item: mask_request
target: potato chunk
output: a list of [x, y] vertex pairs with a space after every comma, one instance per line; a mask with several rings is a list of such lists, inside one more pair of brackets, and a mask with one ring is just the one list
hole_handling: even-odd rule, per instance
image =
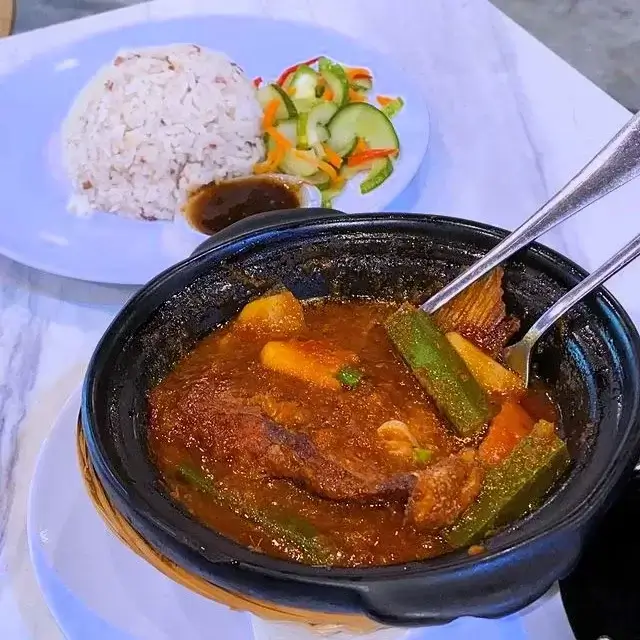
[[238, 316], [236, 321], [238, 325], [279, 337], [287, 337], [297, 334], [304, 328], [305, 324], [303, 309], [301, 303], [288, 291], [282, 292], [261, 297], [250, 302], [244, 307]]
[[326, 341], [316, 340], [294, 340], [284, 341], [270, 341], [262, 349], [260, 358], [262, 365], [272, 370], [295, 377], [305, 382], [327, 389], [339, 390], [342, 386], [337, 376], [342, 369], [357, 364], [358, 358], [356, 354], [346, 350], [338, 349]]
[[473, 376], [485, 391], [491, 393], [496, 393], [507, 396], [521, 394], [524, 390], [524, 382], [518, 375], [503, 366], [468, 340], [454, 332], [450, 332], [445, 335], [450, 343], [464, 361]]

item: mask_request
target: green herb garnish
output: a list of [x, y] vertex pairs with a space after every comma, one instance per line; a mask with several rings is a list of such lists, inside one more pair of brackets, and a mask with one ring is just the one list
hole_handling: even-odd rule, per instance
[[347, 366], [341, 368], [336, 375], [336, 379], [345, 387], [351, 389], [356, 388], [363, 378], [363, 372], [357, 369]]
[[424, 464], [428, 463], [431, 459], [433, 455], [431, 451], [423, 448], [415, 448], [413, 452], [414, 458], [415, 461], [420, 464]]

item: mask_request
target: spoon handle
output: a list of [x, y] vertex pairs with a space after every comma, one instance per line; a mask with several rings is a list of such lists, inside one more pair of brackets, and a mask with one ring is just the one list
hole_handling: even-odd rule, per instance
[[557, 225], [581, 210], [640, 174], [640, 112], [629, 120], [626, 124], [598, 154], [564, 187], [523, 224], [478, 261], [424, 303], [420, 308], [431, 314], [508, 257]]
[[558, 300], [540, 316], [527, 332], [521, 341], [531, 348], [535, 343], [555, 322], [588, 294], [640, 255], [640, 233], [635, 238]]

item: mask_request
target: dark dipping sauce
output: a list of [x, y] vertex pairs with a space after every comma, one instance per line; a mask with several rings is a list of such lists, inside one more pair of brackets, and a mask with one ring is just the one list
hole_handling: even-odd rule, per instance
[[296, 208], [300, 206], [300, 201], [296, 187], [271, 178], [249, 177], [245, 179], [232, 180], [206, 185], [191, 195], [185, 207], [185, 217], [194, 228], [205, 234], [211, 235], [244, 218], [263, 212]]
[[[303, 303], [304, 325], [296, 334], [310, 349], [321, 348], [329, 340], [333, 349], [356, 352], [366, 380], [356, 388], [342, 391], [307, 383], [261, 365], [261, 350], [274, 336], [254, 331], [236, 320], [203, 340], [150, 394], [149, 448], [170, 495], [198, 520], [243, 545], [269, 555], [308, 563], [350, 567], [395, 564], [432, 557], [452, 550], [437, 530], [423, 531], [408, 525], [403, 502], [386, 495], [376, 499], [329, 499], [321, 495], [341, 487], [347, 492], [357, 490], [358, 479], [375, 472], [385, 477], [401, 477], [428, 468], [411, 454], [390, 455], [377, 429], [388, 420], [401, 420], [411, 425], [419, 446], [429, 450], [434, 460], [443, 460], [469, 446], [478, 446], [456, 436], [391, 345], [382, 324], [397, 305], [370, 301], [320, 301]], [[554, 404], [543, 390], [531, 390], [521, 400], [533, 419], [556, 419]], [[286, 478], [266, 476], [259, 466], [267, 456], [277, 465], [280, 457]], [[455, 501], [460, 488], [453, 479], [441, 499]], [[318, 494], [304, 489], [296, 478], [316, 483]], [[295, 460], [285, 461], [286, 449], [296, 449]], [[316, 556], [318, 540], [328, 552]], [[287, 529], [288, 536], [280, 536], [274, 526]], [[282, 312], [275, 305], [270, 313]]]

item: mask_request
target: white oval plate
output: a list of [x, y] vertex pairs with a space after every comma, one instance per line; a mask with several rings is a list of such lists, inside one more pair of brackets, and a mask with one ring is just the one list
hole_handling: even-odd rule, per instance
[[351, 184], [333, 205], [346, 212], [384, 210], [399, 196], [417, 172], [425, 156], [429, 135], [428, 113], [423, 96], [403, 70], [389, 58], [338, 33], [306, 24], [238, 16], [212, 16], [145, 23], [107, 32], [40, 55], [3, 78], [0, 94], [0, 138], [3, 147], [0, 156], [0, 253], [33, 267], [60, 275], [103, 283], [140, 285], [187, 256], [205, 238], [182, 224], [128, 220], [100, 212], [82, 219], [65, 210], [71, 187], [60, 163], [60, 127], [75, 96], [102, 65], [110, 62], [118, 49], [183, 42], [195, 43], [226, 53], [244, 69], [248, 76], [273, 79], [295, 62], [323, 54], [348, 64], [372, 68], [375, 93], [402, 96], [407, 104], [394, 120], [402, 150], [391, 177], [380, 187], [364, 197], [356, 184]]
[[[254, 636], [250, 614], [236, 612], [203, 598], [170, 580], [127, 548], [109, 532], [85, 492], [76, 456], [75, 436], [81, 393], [79, 388], [68, 400], [41, 448], [30, 489], [27, 522], [29, 548], [37, 579], [46, 601], [67, 640], [259, 640], [274, 639], [278, 630], [274, 628], [274, 635], [266, 635], [263, 624]], [[447, 625], [414, 630], [407, 633], [406, 640], [525, 640], [575, 640], [568, 623], [558, 591], [555, 587], [547, 595], [523, 611], [499, 620], [459, 619]]]

